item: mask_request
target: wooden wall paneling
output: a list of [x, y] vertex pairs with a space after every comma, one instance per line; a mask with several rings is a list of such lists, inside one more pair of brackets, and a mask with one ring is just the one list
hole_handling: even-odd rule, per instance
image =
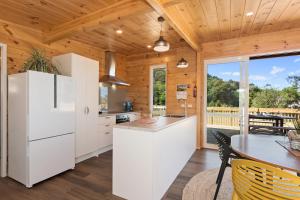
[[[166, 101], [167, 109], [167, 113], [172, 114], [183, 114], [185, 109], [180, 106], [183, 102], [178, 102], [176, 98], [176, 84], [190, 84], [190, 88], [188, 90], [188, 104], [192, 104], [192, 108], [187, 110], [189, 114], [196, 114], [196, 99], [192, 95], [193, 88], [196, 83], [196, 54], [194, 50], [189, 47], [182, 47], [180, 48], [174, 49], [168, 52], [160, 54], [154, 53], [154, 52], [131, 55], [127, 57], [127, 68], [128, 82], [132, 85], [128, 89], [129, 93], [129, 97], [134, 103], [135, 109], [136, 109], [146, 115], [150, 114], [149, 103], [149, 85], [150, 81], [149, 78], [150, 66], [160, 64], [167, 64], [167, 103]], [[176, 67], [177, 62], [183, 56], [189, 63], [189, 67], [185, 69], [180, 69]]]

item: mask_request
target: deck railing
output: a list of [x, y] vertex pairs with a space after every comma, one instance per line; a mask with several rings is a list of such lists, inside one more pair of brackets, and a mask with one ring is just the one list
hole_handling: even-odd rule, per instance
[[162, 116], [166, 114], [166, 106], [162, 105], [153, 105], [153, 110], [152, 115], [155, 116]]
[[[238, 127], [239, 125], [239, 108], [237, 107], [207, 107], [207, 124], [210, 125], [217, 125], [221, 126]], [[285, 116], [292, 117], [298, 119], [300, 119], [300, 109], [277, 108], [249, 108], [249, 114], [266, 113], [272, 115]], [[292, 120], [288, 119], [286, 120], [285, 121], [285, 126], [293, 126], [293, 124]], [[265, 125], [258, 122], [253, 123], [259, 125]], [[269, 123], [270, 127], [273, 124]]]

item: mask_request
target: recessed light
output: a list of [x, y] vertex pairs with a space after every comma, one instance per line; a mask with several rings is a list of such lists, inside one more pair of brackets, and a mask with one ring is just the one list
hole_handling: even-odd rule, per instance
[[148, 50], [149, 49], [153, 47], [151, 45], [147, 45]]
[[120, 29], [119, 29], [117, 30], [116, 31], [117, 34], [122, 34], [124, 32]]
[[252, 16], [254, 14], [251, 10], [251, 12], [248, 12], [247, 11], [246, 16]]

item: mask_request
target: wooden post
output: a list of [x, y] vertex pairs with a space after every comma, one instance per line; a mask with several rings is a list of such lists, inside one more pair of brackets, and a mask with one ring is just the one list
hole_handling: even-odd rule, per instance
[[204, 85], [204, 66], [202, 57], [202, 53], [201, 51], [197, 51], [197, 70], [196, 74], [197, 86], [197, 98], [196, 102], [197, 112], [197, 148], [200, 149], [203, 147], [203, 139], [204, 117], [203, 119], [204, 115], [205, 109], [203, 106]]

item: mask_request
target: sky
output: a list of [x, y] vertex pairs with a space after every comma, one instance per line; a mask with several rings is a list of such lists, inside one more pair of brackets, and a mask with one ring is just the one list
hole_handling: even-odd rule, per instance
[[[286, 79], [290, 75], [296, 75], [300, 76], [300, 56], [287, 56], [285, 57], [271, 58], [254, 60], [250, 60], [249, 65], [249, 82], [254, 84], [260, 87], [264, 87], [268, 84], [275, 88], [280, 89], [290, 86], [290, 85]], [[240, 81], [240, 67], [239, 63], [227, 63], [225, 64], [217, 64], [209, 65], [207, 70], [209, 74], [216, 76], [225, 80], [230, 80]]]

